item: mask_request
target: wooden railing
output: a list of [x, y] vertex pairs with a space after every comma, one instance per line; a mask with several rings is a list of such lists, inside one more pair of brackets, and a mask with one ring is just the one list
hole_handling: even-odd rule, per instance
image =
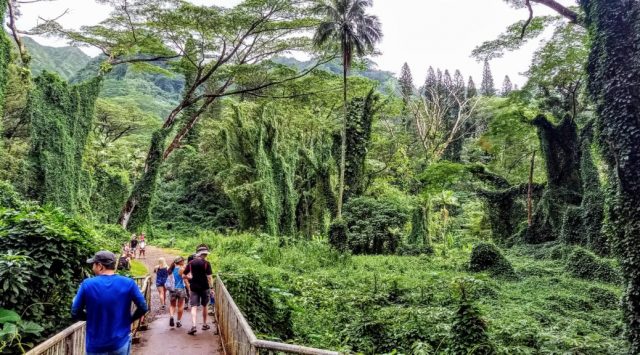
[[220, 277], [218, 276], [215, 283], [215, 313], [218, 323], [218, 327], [220, 336], [224, 350], [227, 355], [246, 355], [269, 354], [296, 354], [319, 355], [338, 355], [338, 352], [276, 342], [257, 339], [253, 331], [232, 298]]
[[[85, 342], [86, 322], [82, 321], [74, 324], [53, 336], [26, 353], [26, 355], [80, 355], [85, 354]], [[148, 306], [150, 304], [150, 287], [151, 279], [149, 275], [145, 277], [138, 277], [134, 279], [145, 297]], [[135, 334], [142, 321], [138, 320], [132, 324], [132, 333]]]

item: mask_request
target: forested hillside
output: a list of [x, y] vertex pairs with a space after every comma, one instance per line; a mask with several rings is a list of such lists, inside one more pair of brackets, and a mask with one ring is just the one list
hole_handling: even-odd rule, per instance
[[69, 80], [76, 75], [76, 73], [87, 65], [91, 59], [89, 56], [76, 47], [52, 47], [40, 45], [37, 41], [29, 37], [24, 37], [24, 43], [31, 57], [31, 70], [34, 75], [38, 75], [44, 70], [58, 73], [64, 80]]
[[[372, 1], [334, 0], [326, 1], [250, 0], [230, 8], [164, 0], [114, 1], [108, 19], [96, 25], [69, 29], [50, 19], [30, 32], [99, 48], [104, 54], [91, 59], [75, 47], [45, 48], [10, 26], [0, 36], [0, 353], [21, 353], [70, 324], [68, 306], [81, 280], [91, 272], [83, 262], [100, 248], [118, 252], [132, 233], [146, 233], [150, 245], [180, 250], [186, 258], [203, 242], [212, 250], [209, 259], [259, 337], [348, 353], [382, 354], [640, 354], [640, 261], [639, 254], [640, 140], [640, 64], [640, 1], [582, 0], [568, 7], [554, 1], [503, 1], [532, 15], [479, 44], [471, 54], [484, 69], [481, 77], [472, 77], [459, 68], [439, 68], [425, 62], [426, 77], [414, 77], [407, 63], [395, 73], [377, 69], [370, 55], [376, 54], [386, 28], [371, 11]], [[508, 76], [494, 79], [491, 66], [502, 57], [547, 34], [530, 59], [526, 84], [517, 88]], [[20, 6], [20, 1], [0, 0], [0, 10]], [[290, 55], [301, 52], [311, 59], [301, 62]], [[14, 10], [5, 15], [7, 21], [21, 19]], [[554, 15], [539, 15], [544, 7]]]

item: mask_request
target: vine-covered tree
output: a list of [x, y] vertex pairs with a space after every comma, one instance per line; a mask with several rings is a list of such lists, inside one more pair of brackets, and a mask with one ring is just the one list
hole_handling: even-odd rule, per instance
[[484, 96], [495, 96], [496, 92], [490, 66], [488, 59], [485, 59], [484, 64], [483, 71], [483, 75], [480, 90], [480, 94]]
[[[153, 193], [153, 184], [157, 177], [157, 168], [181, 143], [208, 108], [221, 97], [259, 91], [306, 75], [312, 68], [296, 74], [271, 64], [267, 59], [289, 50], [309, 48], [309, 40], [300, 32], [311, 23], [307, 7], [295, 1], [266, 0], [246, 1], [233, 8], [226, 8], [215, 6], [200, 6], [185, 2], [162, 1], [158, 2], [118, 0], [110, 3], [114, 8], [113, 14], [99, 25], [87, 27], [81, 32], [64, 29], [53, 21], [44, 22], [37, 30], [64, 36], [77, 43], [85, 43], [99, 48], [108, 58], [101, 70], [108, 70], [115, 65], [123, 63], [133, 63], [140, 69], [160, 70], [150, 65], [184, 58], [196, 67], [196, 75], [191, 86], [185, 88], [183, 98], [166, 117], [161, 128], [154, 136], [147, 156], [143, 175], [132, 191], [120, 214], [119, 223], [127, 228], [132, 222], [135, 227], [141, 226], [148, 211], [136, 213], [142, 220], [132, 221], [132, 215], [138, 206], [148, 206]], [[186, 44], [192, 40], [198, 50], [192, 54], [185, 52]], [[184, 110], [195, 106], [192, 116], [179, 120]], [[165, 142], [172, 135], [171, 142], [167, 147]], [[178, 122], [183, 122], [179, 130], [175, 129]], [[211, 25], [202, 28], [203, 22]]]
[[630, 342], [630, 354], [640, 353], [640, 249], [638, 243], [640, 231], [640, 144], [640, 92], [637, 87], [640, 82], [639, 48], [640, 35], [637, 29], [640, 24], [640, 3], [636, 1], [614, 0], [582, 0], [581, 6], [585, 13], [585, 19], [591, 40], [591, 50], [588, 67], [589, 92], [594, 103], [596, 103], [598, 141], [607, 164], [615, 171], [613, 182], [617, 187], [613, 199], [614, 208], [608, 210], [608, 218], [614, 229], [614, 241], [626, 279], [626, 294], [624, 298], [623, 308], [628, 328], [627, 336]]

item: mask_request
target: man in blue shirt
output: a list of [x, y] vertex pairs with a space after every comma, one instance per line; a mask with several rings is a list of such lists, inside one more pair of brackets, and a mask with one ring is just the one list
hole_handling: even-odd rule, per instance
[[[83, 281], [73, 301], [71, 312], [72, 317], [77, 320], [86, 320], [86, 355], [130, 355], [130, 335], [132, 322], [146, 314], [148, 310], [145, 300], [134, 280], [124, 277], [115, 274], [116, 256], [108, 251], [100, 251], [92, 258], [87, 260], [87, 263], [92, 264], [93, 273], [97, 276]], [[131, 312], [131, 305], [132, 301], [137, 306], [133, 316]]]

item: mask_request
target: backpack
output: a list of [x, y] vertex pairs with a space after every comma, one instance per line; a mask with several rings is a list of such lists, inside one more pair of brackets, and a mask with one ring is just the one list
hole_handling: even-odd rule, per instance
[[175, 280], [173, 272], [170, 272], [164, 285], [166, 289], [170, 292], [176, 291], [175, 290]]

